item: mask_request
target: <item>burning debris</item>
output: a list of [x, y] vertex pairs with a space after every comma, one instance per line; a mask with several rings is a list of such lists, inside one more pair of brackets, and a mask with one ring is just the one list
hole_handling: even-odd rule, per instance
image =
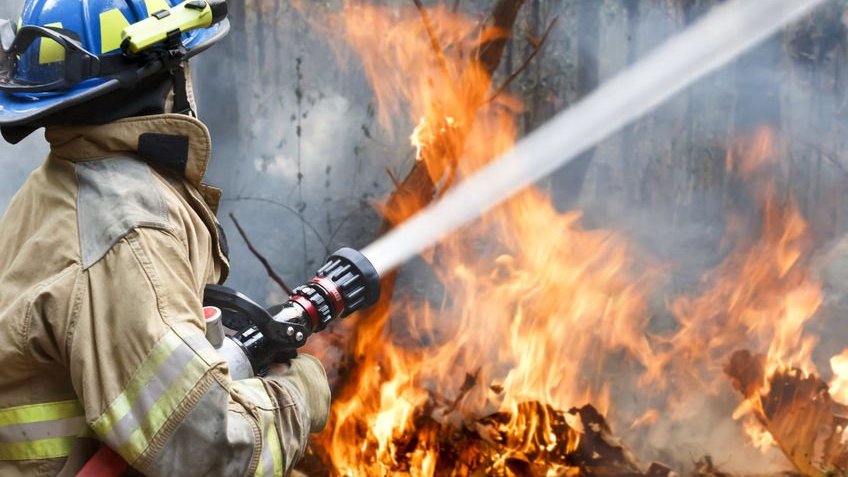
[[830, 394], [828, 385], [815, 375], [806, 373], [798, 369], [781, 369], [768, 376], [765, 371], [765, 357], [744, 350], [735, 352], [724, 371], [732, 378], [734, 387], [746, 398], [741, 408], [753, 415], [800, 472], [809, 476], [844, 475], [848, 470], [848, 407], [834, 401]]

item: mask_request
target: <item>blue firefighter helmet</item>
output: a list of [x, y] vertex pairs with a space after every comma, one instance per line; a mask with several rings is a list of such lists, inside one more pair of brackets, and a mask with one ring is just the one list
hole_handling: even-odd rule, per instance
[[173, 70], [189, 58], [201, 52], [223, 38], [229, 30], [224, 0], [26, 0], [18, 23], [0, 19], [0, 127], [37, 124], [39, 119], [122, 88], [127, 88], [166, 69]]

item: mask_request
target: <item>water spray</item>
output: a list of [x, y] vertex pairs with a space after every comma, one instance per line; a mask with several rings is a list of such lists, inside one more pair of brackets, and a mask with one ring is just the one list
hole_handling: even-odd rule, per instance
[[[205, 297], [208, 339], [228, 362], [234, 380], [263, 373], [271, 364], [291, 358], [312, 333], [320, 331], [333, 322], [378, 301], [380, 293], [380, 276], [433, 245], [444, 236], [476, 218], [522, 189], [542, 178], [637, 119], [707, 74], [726, 64], [825, 0], [735, 0], [717, 7], [693, 26], [675, 36], [637, 63], [601, 86], [585, 99], [563, 112], [516, 144], [511, 150], [449, 192], [440, 200], [359, 252], [351, 249], [342, 249], [333, 254], [308, 283], [296, 288], [285, 303], [266, 310], [245, 296], [226, 287], [208, 286]], [[235, 333], [225, 337], [224, 326]]]
[[433, 245], [444, 236], [476, 218], [522, 189], [541, 179], [650, 111], [702, 77], [728, 63], [787, 24], [810, 11], [825, 0], [735, 0], [719, 6], [696, 24], [673, 37], [641, 60], [602, 85], [585, 99], [561, 113], [519, 142], [509, 151], [489, 165], [451, 190], [439, 201], [416, 215], [363, 250], [380, 275], [392, 269]]

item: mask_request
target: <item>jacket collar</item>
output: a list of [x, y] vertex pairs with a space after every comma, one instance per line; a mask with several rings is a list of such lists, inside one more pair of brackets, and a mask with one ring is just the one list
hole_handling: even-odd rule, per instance
[[[75, 162], [87, 161], [101, 159], [121, 153], [139, 154], [154, 163], [161, 163], [155, 158], [149, 157], [148, 150], [163, 152], [159, 147], [145, 147], [145, 144], [176, 143], [176, 149], [181, 150], [176, 155], [183, 156], [177, 162], [187, 180], [196, 187], [200, 186], [207, 169], [211, 153], [211, 140], [208, 129], [201, 121], [189, 116], [178, 114], [157, 115], [128, 118], [97, 126], [64, 126], [47, 128], [45, 136], [51, 147], [51, 152], [58, 157]], [[161, 137], [165, 141], [158, 141], [156, 137]], [[163, 156], [167, 156], [169, 151], [165, 150]]]

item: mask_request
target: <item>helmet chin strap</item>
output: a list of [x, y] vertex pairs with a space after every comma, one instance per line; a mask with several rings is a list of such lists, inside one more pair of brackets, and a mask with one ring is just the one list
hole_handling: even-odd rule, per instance
[[173, 89], [173, 97], [172, 112], [196, 117], [196, 114], [192, 106], [191, 95], [189, 89], [189, 74], [187, 65], [184, 61], [172, 71]]
[[194, 100], [191, 82], [190, 70], [187, 62], [183, 61], [171, 70], [172, 86], [172, 95], [170, 98], [170, 108], [166, 107], [165, 110], [174, 113], [197, 117], [194, 105]]
[[166, 43], [166, 49], [165, 56], [163, 57], [166, 67], [170, 69], [173, 86], [173, 99], [170, 109], [172, 113], [182, 114], [194, 117], [197, 117], [193, 107], [193, 97], [191, 89], [190, 76], [188, 63], [186, 57], [187, 52], [180, 35], [180, 30], [169, 33]]

